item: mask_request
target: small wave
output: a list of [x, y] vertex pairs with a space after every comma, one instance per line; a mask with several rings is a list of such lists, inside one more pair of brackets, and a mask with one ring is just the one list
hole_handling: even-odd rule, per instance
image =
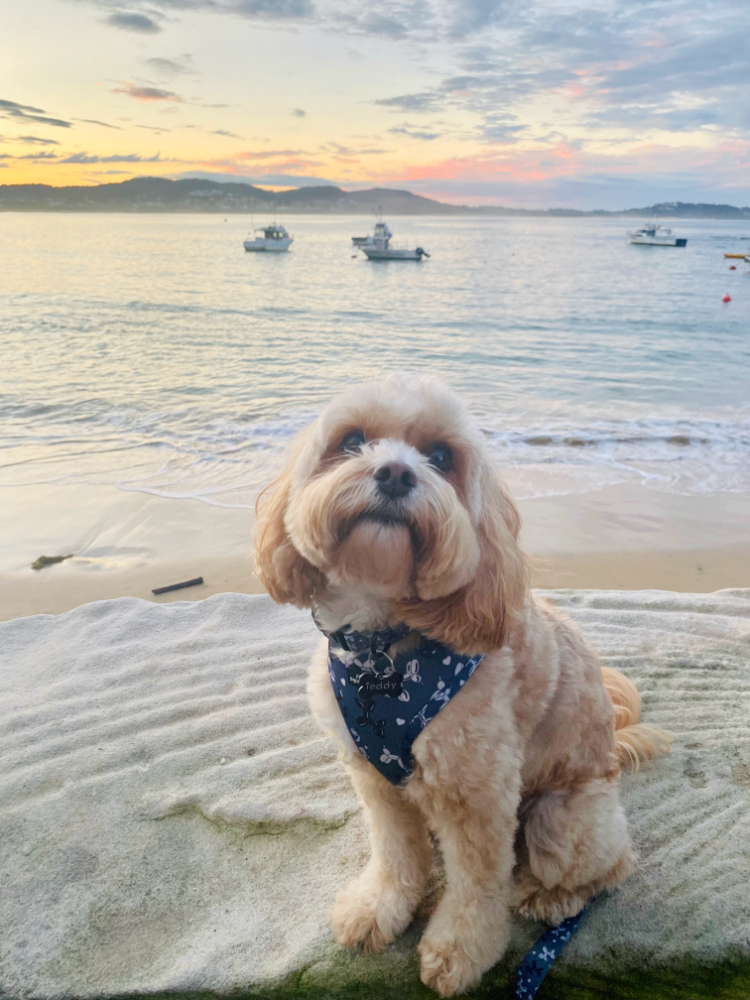
[[[585, 492], [615, 482], [637, 480], [651, 488], [682, 493], [750, 492], [750, 418], [738, 413], [734, 419], [675, 419], [657, 418], [623, 421], [597, 421], [584, 425], [561, 421], [538, 427], [483, 427], [491, 447], [505, 470], [513, 470], [514, 477], [524, 483], [524, 491], [532, 490], [531, 496], [562, 492]], [[562, 485], [553, 481], [553, 473], [562, 474]], [[534, 493], [534, 482], [541, 493]]]
[[141, 300], [132, 300], [124, 304], [124, 308], [132, 312], [194, 315], [207, 316], [238, 316], [242, 317], [275, 316], [293, 317], [307, 314], [307, 310], [286, 306], [258, 306], [251, 309], [240, 309], [224, 307], [213, 307], [204, 303], [197, 305], [187, 303], [163, 302], [157, 302]]
[[740, 411], [727, 418], [670, 418], [657, 417], [628, 420], [596, 420], [585, 424], [561, 420], [526, 428], [516, 420], [508, 427], [502, 417], [496, 418], [491, 422], [486, 418], [482, 421], [484, 433], [496, 443], [509, 446], [528, 445], [539, 447], [606, 447], [614, 445], [647, 449], [676, 445], [682, 447], [693, 445], [750, 449], [750, 414]]

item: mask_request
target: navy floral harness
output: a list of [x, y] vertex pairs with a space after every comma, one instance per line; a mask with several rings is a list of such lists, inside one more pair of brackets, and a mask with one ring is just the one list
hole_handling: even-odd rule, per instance
[[392, 784], [401, 785], [415, 769], [411, 746], [424, 728], [458, 692], [483, 660], [483, 654], [471, 657], [461, 656], [435, 640], [423, 636], [416, 647], [392, 657], [385, 651], [412, 631], [407, 624], [365, 633], [345, 628], [335, 632], [323, 632], [329, 639], [328, 669], [333, 689], [340, 709], [359, 752]]

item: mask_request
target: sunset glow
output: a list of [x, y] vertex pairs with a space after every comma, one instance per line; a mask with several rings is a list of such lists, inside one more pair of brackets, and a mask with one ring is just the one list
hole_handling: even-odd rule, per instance
[[93, 185], [147, 175], [242, 180], [277, 189], [329, 182], [346, 188], [401, 187], [454, 203], [621, 208], [664, 200], [750, 203], [750, 119], [741, 95], [747, 92], [749, 7], [720, 2], [707, 8], [690, 0], [636, 7], [621, 0], [577, 4], [564, 0], [507, 5], [495, 0], [352, 0], [196, 0], [191, 4], [166, 0], [120, 6], [107, 0], [31, 0], [5, 9], [0, 80], [0, 180], [5, 184]]

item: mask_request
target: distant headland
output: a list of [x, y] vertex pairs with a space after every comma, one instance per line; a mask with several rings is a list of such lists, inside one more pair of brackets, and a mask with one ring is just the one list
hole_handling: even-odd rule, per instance
[[280, 211], [296, 213], [369, 214], [378, 209], [389, 215], [459, 215], [559, 217], [636, 216], [658, 218], [750, 219], [750, 207], [740, 208], [728, 205], [669, 202], [619, 211], [585, 211], [563, 208], [540, 210], [491, 206], [473, 207], [449, 204], [401, 190], [378, 188], [361, 191], [347, 191], [335, 186], [314, 186], [274, 192], [246, 183], [223, 183], [201, 179], [173, 180], [155, 177], [142, 177], [121, 182], [90, 186], [55, 187], [42, 184], [0, 185], [0, 211], [109, 212], [135, 212], [246, 213], [256, 211]]

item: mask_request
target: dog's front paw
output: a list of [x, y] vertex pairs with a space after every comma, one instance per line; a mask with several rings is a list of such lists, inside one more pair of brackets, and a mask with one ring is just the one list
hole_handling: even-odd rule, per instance
[[549, 890], [541, 889], [528, 895], [517, 903], [516, 909], [520, 916], [528, 919], [541, 921], [557, 926], [567, 918], [576, 915], [586, 904], [588, 896], [556, 888]]
[[469, 957], [459, 942], [455, 940], [432, 940], [425, 936], [418, 946], [421, 962], [421, 979], [424, 984], [432, 989], [441, 997], [449, 997], [463, 993], [480, 979], [484, 969]]
[[382, 951], [408, 924], [412, 918], [413, 906], [387, 882], [380, 883], [370, 876], [357, 880], [340, 893], [330, 912], [330, 920], [334, 936], [339, 944], [345, 947], [362, 947], [365, 951], [375, 953]]

